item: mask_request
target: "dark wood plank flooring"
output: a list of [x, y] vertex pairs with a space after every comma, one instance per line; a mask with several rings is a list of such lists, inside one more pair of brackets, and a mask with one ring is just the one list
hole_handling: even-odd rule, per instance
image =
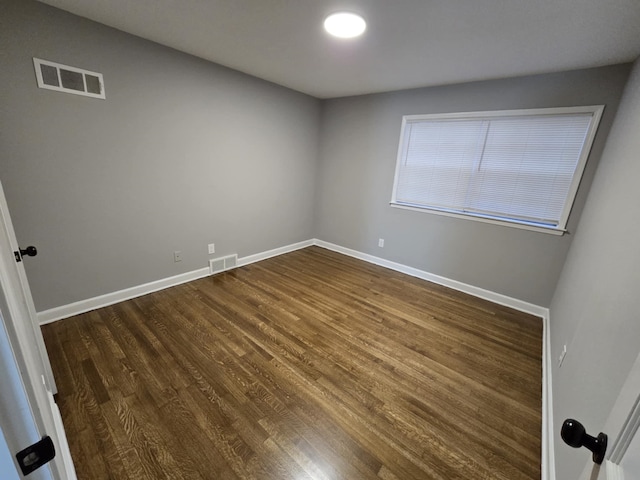
[[542, 320], [433, 284], [316, 247], [312, 247], [43, 326], [43, 331], [59, 389], [58, 399], [79, 479], [257, 479], [261, 480], [344, 479], [408, 480], [413, 479], [540, 479]]

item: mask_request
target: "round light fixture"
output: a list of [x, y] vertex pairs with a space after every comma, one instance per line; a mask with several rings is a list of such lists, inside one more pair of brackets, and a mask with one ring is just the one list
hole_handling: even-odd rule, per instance
[[362, 17], [353, 13], [343, 12], [339, 12], [329, 15], [324, 22], [324, 27], [327, 32], [332, 35], [341, 38], [353, 38], [361, 35], [366, 29], [366, 22]]

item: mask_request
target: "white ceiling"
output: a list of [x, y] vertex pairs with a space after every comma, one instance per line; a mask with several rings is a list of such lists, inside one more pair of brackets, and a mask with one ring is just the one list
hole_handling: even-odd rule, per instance
[[[326, 98], [582, 68], [633, 61], [640, 55], [640, 0], [40, 0], [45, 3], [156, 42], [320, 98]], [[341, 40], [328, 37], [321, 28], [326, 14], [342, 9], [362, 14], [368, 22], [367, 32], [360, 39]]]

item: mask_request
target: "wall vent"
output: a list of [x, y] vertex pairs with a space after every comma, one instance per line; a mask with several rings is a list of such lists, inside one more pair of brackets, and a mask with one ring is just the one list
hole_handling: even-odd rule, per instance
[[62, 92], [102, 99], [106, 99], [104, 87], [103, 75], [99, 73], [73, 67], [37, 58], [33, 58], [38, 87]]
[[237, 266], [237, 254], [227, 256], [209, 260], [210, 274], [214, 274], [229, 270]]

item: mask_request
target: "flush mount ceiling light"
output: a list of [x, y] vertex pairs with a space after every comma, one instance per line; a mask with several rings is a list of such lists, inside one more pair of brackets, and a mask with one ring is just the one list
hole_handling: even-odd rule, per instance
[[362, 17], [353, 13], [343, 12], [339, 12], [329, 15], [324, 22], [324, 27], [327, 32], [332, 35], [341, 38], [353, 38], [362, 35], [366, 28], [366, 22]]

